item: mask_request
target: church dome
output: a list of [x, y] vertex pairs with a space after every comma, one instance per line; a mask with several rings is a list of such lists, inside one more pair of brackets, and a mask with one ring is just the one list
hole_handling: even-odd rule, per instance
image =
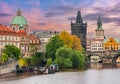
[[22, 10], [18, 9], [17, 14], [17, 16], [13, 17], [12, 21], [9, 23], [12, 24], [25, 25], [27, 25], [28, 24], [26, 19], [21, 15], [21, 11]]

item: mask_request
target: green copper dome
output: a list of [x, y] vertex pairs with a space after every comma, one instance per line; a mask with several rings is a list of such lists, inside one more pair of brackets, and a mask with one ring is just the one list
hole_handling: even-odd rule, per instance
[[10, 24], [16, 24], [23, 25], [27, 25], [28, 24], [26, 19], [21, 15], [21, 11], [22, 10], [18, 9], [17, 14], [17, 16], [13, 17], [12, 22], [11, 20]]

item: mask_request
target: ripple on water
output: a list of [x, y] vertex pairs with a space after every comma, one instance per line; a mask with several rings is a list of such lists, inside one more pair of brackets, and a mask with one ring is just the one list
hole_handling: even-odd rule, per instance
[[43, 75], [39, 75], [26, 78], [17, 80], [7, 81], [1, 82], [0, 84], [49, 84], [47, 83], [52, 84], [120, 84], [120, 69], [108, 69], [98, 70], [92, 69], [88, 69], [88, 70], [80, 72], [60, 72], [53, 74]]

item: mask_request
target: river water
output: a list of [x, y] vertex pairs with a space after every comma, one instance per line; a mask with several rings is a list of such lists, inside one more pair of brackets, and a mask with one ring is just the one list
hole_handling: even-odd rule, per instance
[[28, 77], [21, 79], [13, 80], [5, 81], [1, 81], [0, 84], [120, 84], [120, 70], [119, 66], [120, 64], [117, 65], [118, 68], [113, 68], [113, 67], [109, 65], [96, 64], [92, 64], [87, 67], [89, 67], [88, 69], [84, 71], [70, 72], [59, 72], [54, 74], [42, 75], [36, 75]]

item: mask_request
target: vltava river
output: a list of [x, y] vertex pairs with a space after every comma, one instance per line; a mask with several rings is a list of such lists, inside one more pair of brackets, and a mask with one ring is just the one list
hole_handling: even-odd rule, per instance
[[0, 84], [120, 84], [120, 68], [114, 68], [108, 67], [105, 69], [102, 65], [98, 64], [94, 64], [90, 66], [92, 67], [84, 71], [78, 72], [60, 72], [53, 74], [43, 75], [39, 75], [25, 78], [17, 80], [5, 81], [0, 82]]

